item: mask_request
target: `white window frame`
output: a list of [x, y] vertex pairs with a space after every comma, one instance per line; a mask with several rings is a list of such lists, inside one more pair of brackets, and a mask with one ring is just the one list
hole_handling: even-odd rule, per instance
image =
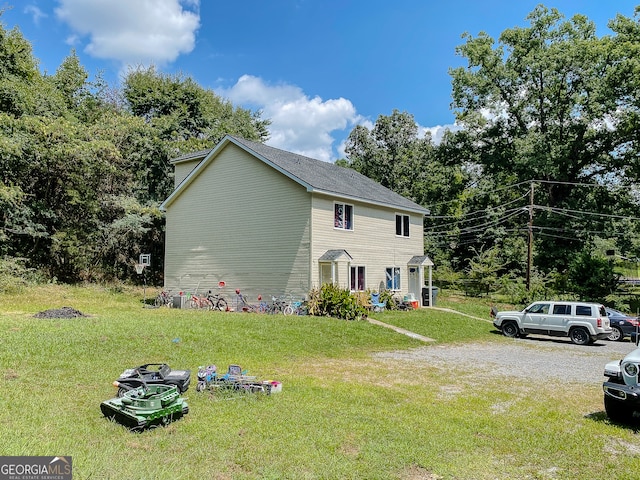
[[[334, 229], [338, 230], [353, 231], [354, 229], [354, 206], [350, 204], [338, 202], [334, 202], [334, 212], [333, 217]], [[340, 205], [342, 208], [342, 217], [341, 221], [342, 225], [339, 225], [337, 218], [337, 209]], [[350, 217], [348, 221], [345, 221], [345, 215], [348, 209], [350, 212]], [[347, 223], [350, 223], [350, 227], [347, 229]]]
[[[349, 275], [350, 289], [352, 292], [359, 291], [366, 291], [366, 266], [362, 265], [350, 265], [349, 271]], [[361, 268], [363, 271], [362, 284], [358, 284], [358, 272]]]
[[[410, 216], [405, 214], [400, 213], [396, 213], [396, 220], [395, 224], [396, 230], [396, 236], [401, 237], [408, 238], [410, 235]], [[397, 228], [399, 224], [400, 228]], [[400, 224], [398, 223], [400, 219]]]
[[401, 267], [385, 267], [385, 284], [387, 289], [393, 291], [397, 291], [401, 290], [402, 281], [401, 274]]

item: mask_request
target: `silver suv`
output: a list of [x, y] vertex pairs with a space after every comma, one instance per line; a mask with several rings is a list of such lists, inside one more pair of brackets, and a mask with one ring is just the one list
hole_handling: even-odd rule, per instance
[[495, 313], [493, 325], [501, 331], [506, 337], [524, 337], [529, 334], [537, 334], [553, 336], [568, 336], [574, 344], [585, 345], [608, 337], [612, 332], [604, 305], [594, 303], [563, 301], [539, 301], [531, 304], [522, 311], [507, 311]]

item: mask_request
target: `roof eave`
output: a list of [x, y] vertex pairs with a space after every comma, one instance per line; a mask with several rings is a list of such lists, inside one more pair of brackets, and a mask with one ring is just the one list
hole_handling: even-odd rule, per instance
[[309, 192], [332, 196], [332, 197], [352, 201], [357, 201], [363, 203], [390, 208], [425, 215], [425, 216], [430, 215], [430, 211], [421, 207], [410, 207], [401, 205], [361, 198], [362, 197], [351, 196], [345, 195], [330, 191], [310, 188], [307, 188]]
[[[166, 211], [166, 209], [182, 192], [198, 175], [205, 165], [209, 163], [210, 159], [216, 156], [228, 143], [234, 140], [227, 134], [218, 144], [205, 155], [198, 165], [185, 177], [164, 202], [159, 207], [161, 211]], [[236, 144], [238, 143], [234, 142], [232, 143]]]
[[416, 208], [383, 202], [352, 196], [341, 194], [327, 190], [316, 189], [310, 184], [297, 177], [254, 150], [238, 141], [230, 135], [226, 135], [200, 162], [189, 174], [174, 190], [170, 195], [159, 207], [161, 211], [166, 211], [166, 209], [199, 174], [211, 160], [213, 158], [230, 143], [232, 143], [243, 150], [249, 153], [271, 167], [305, 188], [309, 192], [323, 194], [342, 199], [361, 202], [373, 205], [396, 209], [426, 216], [430, 214], [430, 210], [417, 206]]

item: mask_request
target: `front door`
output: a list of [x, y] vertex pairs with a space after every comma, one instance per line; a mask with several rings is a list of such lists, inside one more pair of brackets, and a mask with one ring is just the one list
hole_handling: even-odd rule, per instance
[[408, 293], [413, 295], [420, 303], [421, 295], [421, 287], [422, 285], [420, 272], [420, 268], [416, 266], [409, 266], [408, 269], [409, 273], [408, 278]]
[[335, 270], [334, 267], [334, 263], [320, 263], [320, 283], [321, 285], [326, 283], [330, 284], [334, 284], [334, 274]]

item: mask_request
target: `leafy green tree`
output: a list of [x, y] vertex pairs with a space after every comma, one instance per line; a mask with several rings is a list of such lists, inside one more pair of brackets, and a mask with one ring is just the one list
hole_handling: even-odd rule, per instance
[[[637, 98], [637, 91], [628, 86], [626, 94], [610, 87], [617, 74], [612, 65], [624, 65], [630, 71], [637, 60], [629, 56], [638, 46], [637, 26], [619, 17], [616, 24], [634, 47], [623, 48], [618, 39], [596, 36], [595, 24], [579, 14], [566, 22], [557, 10], [538, 5], [528, 16], [530, 26], [507, 29], [499, 37], [498, 44], [484, 32], [475, 37], [465, 35], [466, 42], [456, 52], [467, 59], [468, 66], [452, 69], [453, 103], [457, 120], [464, 130], [456, 134], [452, 143], [458, 159], [478, 166], [479, 175], [496, 185], [506, 185], [525, 180], [537, 180], [535, 203], [549, 208], [536, 212], [536, 225], [547, 230], [536, 237], [536, 263], [546, 270], [566, 267], [573, 253], [580, 251], [596, 232], [606, 235], [613, 233], [610, 226], [603, 218], [557, 216], [557, 209], [611, 214], [636, 211], [637, 203], [627, 189], [615, 188], [636, 183], [639, 158], [628, 149], [637, 137], [637, 130], [620, 126], [630, 120], [637, 108], [630, 99]], [[612, 187], [588, 189], [582, 185], [598, 183]]]
[[182, 153], [212, 147], [227, 132], [260, 141], [266, 138], [269, 121], [260, 119], [260, 113], [238, 108], [197, 85], [192, 79], [160, 74], [151, 69], [130, 72], [122, 89], [111, 88], [98, 74], [92, 81], [73, 50], [52, 76], [40, 73], [30, 45], [17, 28], [8, 32], [0, 23], [0, 208], [0, 254], [5, 256], [5, 265], [20, 265], [27, 273], [37, 269], [51, 278], [71, 282], [136, 277], [131, 264], [142, 253], [151, 253], [154, 260], [154, 276], [150, 281], [161, 281], [163, 250], [164, 217], [158, 206], [173, 190], [173, 169], [168, 160]]
[[394, 110], [390, 116], [379, 116], [372, 130], [364, 126], [356, 126], [346, 141], [347, 165], [388, 188], [417, 202], [424, 205], [439, 201], [443, 198], [454, 196], [462, 190], [466, 177], [460, 166], [446, 164], [437, 155], [429, 134], [420, 135], [414, 118], [411, 114]]
[[54, 76], [49, 78], [57, 91], [61, 94], [68, 108], [77, 108], [88, 94], [87, 87], [88, 74], [82, 66], [74, 50], [63, 62], [57, 70]]
[[226, 134], [235, 134], [254, 141], [265, 141], [268, 136], [267, 128], [270, 121], [260, 119], [260, 113], [234, 106], [211, 91], [201, 87], [192, 78], [179, 75], [170, 75], [157, 72], [154, 67], [130, 71], [124, 80], [123, 94], [132, 113], [151, 124], [161, 139], [171, 143], [171, 150], [178, 153], [186, 153], [212, 147]]
[[615, 130], [618, 134], [618, 144], [622, 146], [616, 150], [614, 158], [616, 162], [615, 166], [624, 176], [637, 181], [640, 176], [640, 32], [640, 5], [635, 10], [633, 18], [629, 18], [619, 14], [609, 22], [609, 27], [616, 35], [611, 39], [612, 59], [606, 73], [606, 87], [619, 102], [620, 107], [617, 111], [617, 116], [612, 118], [615, 123]]
[[571, 261], [568, 271], [568, 279], [570, 287], [581, 299], [595, 301], [603, 301], [605, 297], [616, 290], [619, 277], [614, 271], [613, 262], [605, 258], [594, 256], [587, 248]]
[[477, 251], [475, 256], [471, 259], [467, 271], [467, 278], [472, 284], [474, 288], [480, 293], [488, 294], [495, 289], [498, 281], [498, 274], [504, 266], [500, 258], [500, 251], [495, 247], [482, 251]]

